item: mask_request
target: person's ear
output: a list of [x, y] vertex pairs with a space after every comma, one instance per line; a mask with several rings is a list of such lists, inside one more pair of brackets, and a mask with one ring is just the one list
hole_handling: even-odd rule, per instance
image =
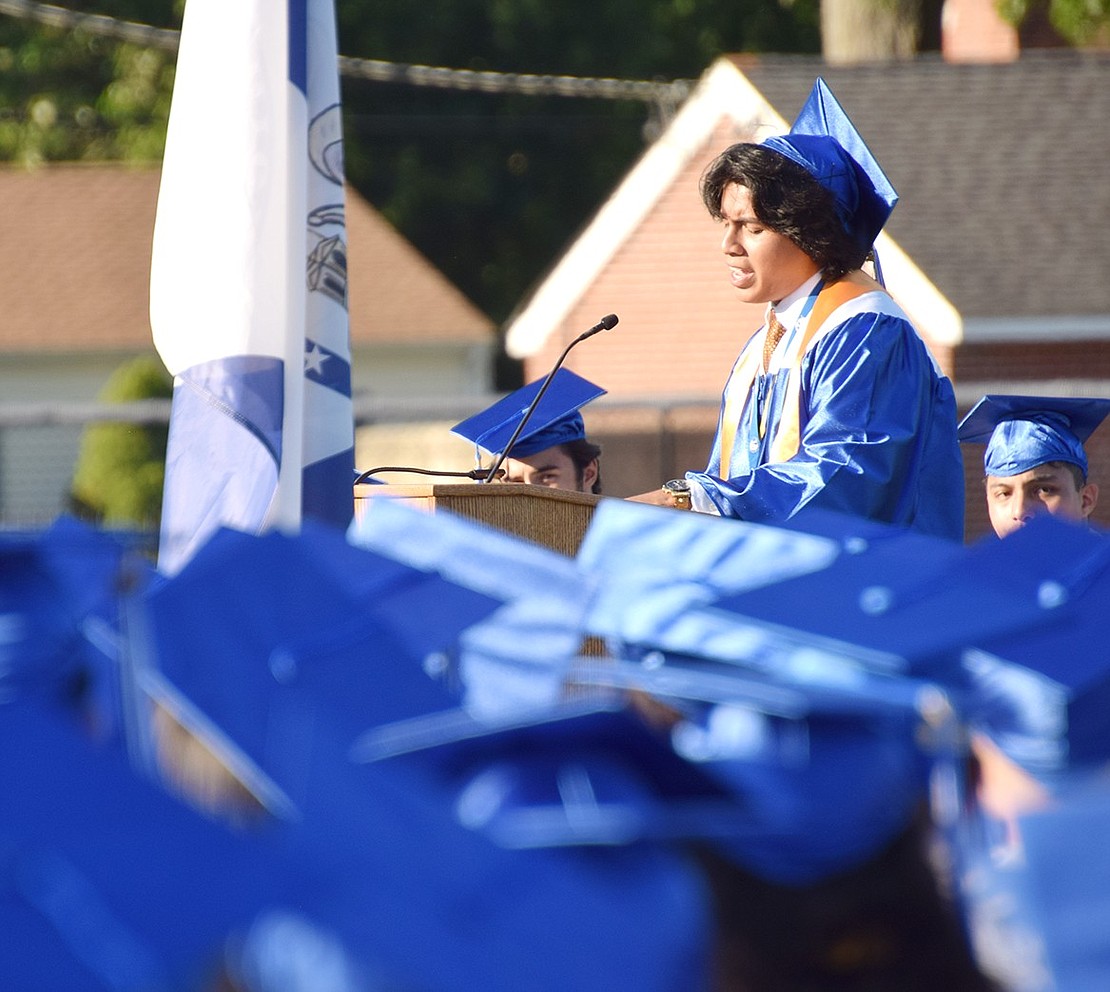
[[597, 480], [599, 475], [599, 469], [598, 460], [595, 458], [582, 469], [582, 491], [588, 493], [592, 492], [593, 487]]
[[1087, 520], [1097, 504], [1098, 492], [1098, 485], [1094, 483], [1088, 483], [1080, 489], [1081, 505], [1081, 511], [1084, 518]]

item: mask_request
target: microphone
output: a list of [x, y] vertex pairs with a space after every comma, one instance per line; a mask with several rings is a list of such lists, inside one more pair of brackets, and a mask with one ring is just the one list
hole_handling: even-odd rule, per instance
[[586, 331], [582, 333], [570, 343], [559, 360], [556, 364], [556, 369], [565, 358], [570, 349], [582, 341], [604, 330], [610, 330], [620, 321], [616, 314], [609, 314], [604, 317], [595, 325]]
[[503, 463], [525, 427], [551, 383], [555, 374], [562, 365], [572, 348], [592, 336], [604, 330], [611, 330], [619, 321], [617, 314], [608, 314], [587, 330], [581, 333], [568, 344], [544, 380], [532, 401], [525, 410], [516, 428], [505, 447], [495, 460], [484, 479], [478, 480], [479, 484], [486, 484], [496, 477]]

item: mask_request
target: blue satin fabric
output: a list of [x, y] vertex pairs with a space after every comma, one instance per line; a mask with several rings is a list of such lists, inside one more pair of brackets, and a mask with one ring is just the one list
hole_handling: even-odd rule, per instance
[[[823, 336], [802, 358], [800, 445], [796, 456], [776, 463], [769, 460], [769, 441], [782, 415], [788, 374], [786, 370], [758, 378], [744, 406], [731, 457], [731, 479], [720, 479], [720, 422], [706, 472], [688, 474], [722, 515], [758, 522], [788, 519], [807, 505], [843, 512], [956, 540], [963, 539], [964, 477], [956, 433], [956, 405], [951, 383], [937, 372], [924, 345], [908, 321], [888, 314], [864, 313], [852, 317]], [[761, 400], [765, 400], [766, 431], [762, 440], [754, 428]]]

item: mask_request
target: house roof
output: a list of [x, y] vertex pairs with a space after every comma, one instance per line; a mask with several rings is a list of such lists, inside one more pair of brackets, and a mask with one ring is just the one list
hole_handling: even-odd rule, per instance
[[882, 164], [901, 197], [886, 230], [967, 320], [974, 318], [1036, 318], [1056, 314], [1110, 319], [1110, 281], [1105, 274], [1110, 252], [1110, 186], [1104, 176], [1110, 148], [1110, 53], [1056, 49], [1024, 52], [1016, 62], [987, 64], [948, 64], [936, 56], [889, 64], [831, 68], [811, 59], [733, 60], [769, 102], [789, 115], [804, 102], [815, 74], [823, 74]]
[[[59, 352], [142, 349], [152, 346], [148, 312], [151, 243], [160, 172], [156, 169], [131, 168], [114, 164], [53, 165], [32, 171], [0, 168], [0, 214], [4, 219], [5, 236], [0, 239], [0, 268], [5, 274], [4, 320], [0, 326], [0, 352]], [[351, 338], [354, 345], [419, 341], [491, 343], [493, 323], [480, 312], [368, 203], [348, 187], [347, 214]]]
[[[909, 61], [836, 67], [809, 56], [731, 56], [713, 64], [670, 126], [638, 162], [509, 324], [506, 347], [517, 358], [539, 353], [551, 335], [567, 332], [563, 325], [601, 277], [617, 266], [627, 273], [629, 248], [635, 245], [636, 263], [655, 268], [657, 283], [672, 263], [682, 270], [693, 253], [702, 253], [708, 219], [696, 193], [697, 174], [730, 141], [756, 140], [785, 129], [803, 103], [817, 75], [826, 78], [902, 197], [878, 245], [888, 284], [931, 343], [951, 346], [965, 340], [1023, 336], [1027, 332], [1110, 337], [1110, 281], [1103, 273], [1110, 254], [1110, 186], [1099, 177], [1110, 150], [1110, 54], [1057, 50], [1027, 54], [1010, 64], [950, 64], [933, 55]], [[668, 299], [673, 306], [683, 299], [698, 322], [720, 320], [724, 290], [712, 290], [701, 305], [675, 291]], [[609, 296], [610, 309], [640, 305]], [[656, 213], [674, 214], [666, 226], [657, 223]], [[684, 196], [680, 218], [672, 203]], [[676, 187], [693, 183], [689, 196]]]

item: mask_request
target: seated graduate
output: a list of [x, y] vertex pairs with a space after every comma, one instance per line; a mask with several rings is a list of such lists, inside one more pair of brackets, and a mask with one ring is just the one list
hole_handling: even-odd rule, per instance
[[[997, 537], [1013, 535], [1041, 513], [1086, 525], [1097, 503], [1098, 486], [1089, 480], [1089, 466], [1084, 444], [1110, 412], [1110, 399], [1013, 395], [986, 395], [980, 399], [961, 422], [957, 433], [962, 443], [984, 443], [984, 485], [989, 519]], [[975, 789], [980, 808], [1004, 827], [1006, 846], [1018, 844], [1016, 825], [1019, 816], [1051, 805], [1051, 792], [1046, 778], [1023, 766], [988, 733], [974, 733], [971, 746], [977, 763]]]
[[560, 367], [522, 428], [520, 424], [543, 386], [544, 379], [536, 380], [506, 396], [491, 406], [454, 426], [452, 432], [471, 441], [493, 457], [492, 469], [503, 455], [498, 482], [521, 483], [562, 490], [601, 494], [600, 462], [601, 448], [587, 439], [580, 408], [607, 391], [570, 371]]
[[987, 443], [984, 459], [985, 491], [990, 522], [997, 536], [1004, 537], [1022, 527], [1039, 512], [1080, 522], [1087, 522], [1097, 503], [1098, 486], [1088, 480], [1089, 467], [1084, 444], [1110, 411], [1110, 399], [1065, 398], [1012, 395], [988, 395], [980, 399], [959, 425], [958, 438], [965, 443]]

